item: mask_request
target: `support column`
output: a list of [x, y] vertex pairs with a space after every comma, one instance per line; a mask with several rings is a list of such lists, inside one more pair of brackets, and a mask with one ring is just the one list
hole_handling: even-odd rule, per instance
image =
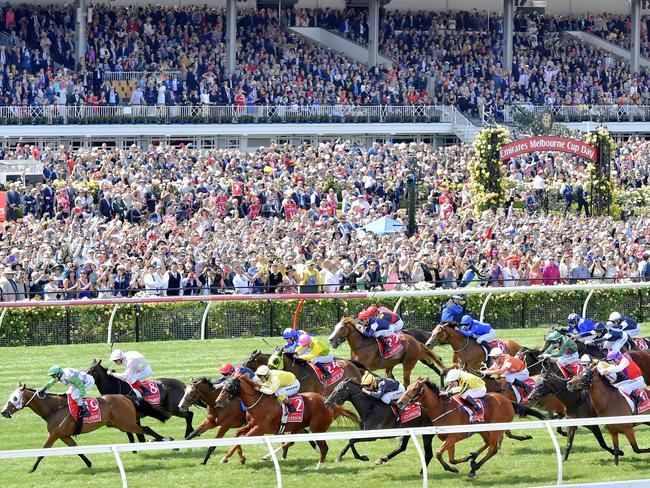
[[631, 18], [632, 29], [631, 40], [630, 76], [633, 76], [639, 73], [640, 64], [641, 26], [640, 24], [641, 20], [641, 4], [640, 0], [630, 0]]
[[226, 71], [228, 76], [230, 76], [234, 73], [236, 65], [236, 46], [237, 24], [237, 11], [236, 0], [227, 0], [226, 11]]
[[514, 12], [514, 0], [504, 0], [503, 13], [504, 13], [503, 26], [503, 67], [504, 71], [512, 72], [513, 58], [513, 38], [514, 26], [513, 22]]
[[368, 37], [369, 40], [368, 45], [368, 67], [375, 67], [378, 63], [378, 47], [379, 25], [379, 20], [380, 0], [369, 0], [369, 5], [368, 24], [369, 28]]
[[88, 11], [87, 4], [87, 0], [75, 0], [75, 12], [76, 16], [75, 27], [75, 55], [76, 67], [79, 68], [84, 58], [86, 51], [86, 30]]

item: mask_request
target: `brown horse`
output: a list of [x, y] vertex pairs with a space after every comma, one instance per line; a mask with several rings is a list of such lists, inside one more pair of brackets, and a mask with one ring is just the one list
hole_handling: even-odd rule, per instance
[[[433, 425], [441, 426], [454, 425], [467, 425], [469, 421], [468, 414], [452, 399], [440, 393], [438, 387], [430, 380], [426, 378], [418, 378], [416, 382], [409, 386], [406, 391], [398, 400], [398, 406], [405, 407], [409, 404], [417, 402], [421, 403], [427, 414], [432, 420]], [[468, 476], [474, 478], [477, 470], [498, 451], [504, 431], [479, 432], [483, 439], [484, 443], [478, 451], [470, 453], [467, 457], [460, 459], [455, 459], [455, 443], [468, 438], [468, 433], [438, 435], [443, 442], [436, 453], [436, 457], [445, 470], [458, 473], [458, 469], [446, 463], [443, 458], [443, 453], [447, 451], [450, 464], [457, 464], [470, 461], [471, 470]], [[486, 408], [484, 413], [486, 423], [493, 423], [512, 422], [515, 412], [512, 403], [502, 395], [497, 393], [489, 393], [482, 399]], [[489, 449], [480, 461], [476, 462], [477, 458], [485, 449]]]
[[[580, 375], [570, 380], [567, 386], [570, 391], [588, 389], [591, 402], [599, 417], [620, 416], [629, 416], [633, 413], [628, 403], [618, 389], [614, 386], [595, 369], [597, 365], [593, 364]], [[615, 464], [618, 465], [619, 459], [619, 434], [624, 434], [635, 453], [650, 453], [650, 448], [639, 448], [634, 433], [635, 424], [611, 424], [606, 426], [611, 436], [613, 444]]]
[[[217, 407], [223, 407], [232, 398], [240, 398], [247, 411], [251, 428], [245, 435], [250, 436], [279, 433], [283, 409], [276, 398], [272, 395], [267, 395], [259, 391], [259, 387], [246, 375], [240, 375], [225, 380], [216, 402]], [[342, 416], [351, 420], [358, 424], [360, 420], [353, 411], [340, 406], [336, 406], [330, 409], [325, 406], [325, 399], [318, 393], [307, 392], [301, 394], [304, 404], [303, 418], [301, 422], [287, 422], [285, 429], [285, 433], [301, 433], [308, 427], [313, 434], [327, 431], [334, 419]], [[317, 441], [320, 457], [316, 469], [320, 470], [323, 465], [329, 448], [325, 441]], [[289, 443], [282, 447], [287, 450], [293, 443]]]
[[[426, 343], [427, 348], [432, 348], [437, 345], [447, 344], [452, 346], [453, 352], [452, 359], [453, 363], [449, 368], [457, 368], [478, 370], [486, 360], [486, 355], [485, 348], [473, 338], [462, 335], [452, 323], [441, 323], [434, 328], [429, 339]], [[516, 342], [511, 340], [504, 340], [506, 348], [505, 353], [513, 356], [523, 347]]]
[[[514, 403], [519, 403], [513, 389], [513, 386], [502, 377], [496, 378], [492, 376], [483, 376], [482, 378], [484, 381], [488, 392], [500, 393]], [[549, 394], [540, 399], [539, 404], [540, 407], [547, 412], [554, 414], [561, 418], [565, 416], [566, 411], [566, 407], [558, 398], [551, 394]]]
[[[1, 413], [4, 418], [11, 418], [12, 414], [26, 407], [30, 408], [47, 422], [48, 436], [43, 447], [48, 449], [59, 439], [70, 447], [77, 445], [71, 436], [76, 435], [77, 421], [71, 416], [69, 412], [67, 395], [44, 394], [41, 398], [33, 389], [28, 388], [24, 385], [20, 385], [10, 395]], [[167, 418], [153, 408], [146, 402], [139, 402], [122, 395], [106, 395], [97, 398], [101, 412], [101, 420], [93, 423], [83, 423], [80, 433], [85, 434], [104, 426], [113, 427], [127, 433], [146, 434], [157, 440], [166, 440], [149, 427], [138, 425], [138, 414], [150, 416], [164, 422]], [[30, 472], [34, 472], [43, 458], [39, 455]], [[88, 468], [92, 463], [81, 453], [80, 456]]]
[[[311, 366], [297, 356], [285, 353], [282, 354], [283, 366], [283, 370], [293, 373], [300, 382], [300, 392], [313, 392], [328, 396], [336, 387], [341, 381], [347, 378], [351, 378], [360, 383], [362, 374], [359, 368], [364, 369], [362, 364], [357, 365], [352, 361], [336, 358], [335, 359], [344, 369], [344, 373], [341, 380], [328, 386], [324, 386], [321, 382]], [[263, 353], [258, 350], [253, 350], [245, 359], [242, 366], [255, 370], [262, 365], [267, 365], [272, 355]], [[280, 353], [277, 350], [275, 354]]]
[[398, 364], [402, 364], [403, 370], [403, 381], [405, 386], [409, 386], [411, 372], [419, 361], [426, 365], [440, 375], [444, 367], [442, 359], [414, 338], [406, 334], [402, 334], [404, 347], [402, 351], [389, 359], [385, 359], [380, 353], [376, 340], [365, 336], [357, 329], [354, 318], [344, 317], [335, 327], [329, 338], [330, 346], [335, 349], [347, 339], [350, 347], [352, 359], [361, 363], [371, 370], [384, 369], [386, 377], [393, 378], [392, 370]]

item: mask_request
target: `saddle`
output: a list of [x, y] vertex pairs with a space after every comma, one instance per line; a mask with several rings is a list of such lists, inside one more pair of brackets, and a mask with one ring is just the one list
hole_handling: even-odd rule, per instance
[[376, 338], [380, 354], [385, 360], [392, 357], [400, 352], [404, 349], [403, 337], [403, 333], [394, 333], [396, 334], [380, 338], [384, 340], [383, 341]]
[[485, 411], [486, 405], [483, 399], [473, 399], [480, 407], [482, 411], [478, 413], [467, 403], [458, 395], [455, 395], [451, 398], [455, 401], [467, 412], [469, 419], [470, 423], [480, 423], [485, 422]]
[[633, 392], [633, 396], [626, 394], [619, 390], [622, 395], [626, 400], [630, 406], [633, 414], [640, 414], [645, 412], [650, 409], [650, 400], [649, 391], [646, 389], [638, 389]]

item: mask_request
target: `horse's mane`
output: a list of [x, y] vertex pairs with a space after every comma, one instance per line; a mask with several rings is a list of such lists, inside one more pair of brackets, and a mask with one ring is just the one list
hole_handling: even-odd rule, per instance
[[213, 385], [213, 378], [207, 376], [203, 376], [201, 377], [196, 378], [191, 382], [198, 383], [208, 383], [212, 385]]
[[429, 388], [430, 388], [437, 396], [440, 392], [438, 387], [431, 379], [427, 378], [424, 380], [424, 384]]

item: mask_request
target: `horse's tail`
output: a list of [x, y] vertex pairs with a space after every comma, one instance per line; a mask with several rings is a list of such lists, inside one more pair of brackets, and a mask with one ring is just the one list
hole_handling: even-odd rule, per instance
[[143, 399], [137, 398], [133, 398], [129, 396], [129, 398], [134, 405], [135, 409], [139, 416], [144, 417], [151, 417], [164, 423], [171, 417], [171, 415], [153, 407], [150, 403]]
[[541, 420], [549, 420], [550, 416], [540, 411], [512, 401], [511, 402], [516, 414], [520, 417], [526, 417], [531, 416]]
[[349, 360], [345, 360], [351, 363], [355, 366], [362, 372], [369, 371], [367, 367], [362, 363], [356, 360], [350, 359]]
[[334, 419], [338, 420], [342, 417], [352, 422], [357, 426], [360, 425], [360, 417], [352, 410], [338, 405], [333, 407]]

